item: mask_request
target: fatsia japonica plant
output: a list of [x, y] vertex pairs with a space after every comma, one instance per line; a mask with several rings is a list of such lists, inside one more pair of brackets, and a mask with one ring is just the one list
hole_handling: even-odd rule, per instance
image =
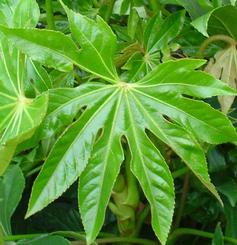
[[[27, 139], [31, 138], [36, 128], [40, 139], [56, 136], [60, 134], [47, 157], [34, 183], [26, 216], [29, 217], [43, 209], [60, 196], [79, 178], [78, 197], [78, 204], [88, 244], [92, 244], [98, 235], [105, 219], [105, 213], [108, 205], [117, 217], [121, 233], [134, 232], [135, 212], [139, 205], [139, 185], [150, 205], [153, 229], [161, 244], [166, 243], [172, 221], [175, 199], [173, 179], [169, 167], [161, 153], [160, 145], [164, 144], [170, 147], [209, 191], [222, 203], [220, 198], [209, 177], [205, 153], [202, 147], [203, 143], [218, 144], [237, 141], [236, 131], [225, 115], [200, 99], [215, 96], [236, 96], [236, 91], [204, 72], [198, 70], [206, 61], [198, 59], [185, 59], [171, 60], [155, 66], [139, 75], [139, 79], [131, 79], [129, 73], [137, 75], [137, 67], [133, 66], [125, 73], [115, 68], [114, 59], [117, 48], [117, 38], [109, 26], [99, 15], [94, 20], [71, 10], [61, 2], [70, 23], [71, 36], [60, 32], [33, 28], [38, 21], [37, 4], [28, 9], [34, 9], [34, 20], [29, 25], [28, 16], [22, 15], [22, 24], [7, 21], [0, 26], [1, 35], [0, 92], [1, 138], [0, 173], [4, 172], [18, 145]], [[93, 75], [92, 79], [74, 88], [53, 88], [46, 72], [42, 65], [67, 73], [75, 67]], [[145, 52], [144, 58], [147, 62], [159, 48], [162, 36], [147, 32], [142, 44]], [[31, 85], [31, 79], [46, 81], [44, 88]], [[180, 19], [184, 18], [183, 13], [178, 13]], [[124, 192], [125, 185], [130, 186]], [[16, 14], [22, 13], [16, 10]], [[154, 24], [154, 18], [150, 24]]]

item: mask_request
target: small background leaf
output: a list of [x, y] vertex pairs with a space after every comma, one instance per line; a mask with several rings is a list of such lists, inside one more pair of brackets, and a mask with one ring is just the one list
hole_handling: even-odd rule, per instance
[[11, 217], [17, 206], [21, 198], [25, 183], [24, 177], [19, 167], [15, 165], [11, 165], [13, 166], [10, 166], [2, 177], [0, 177], [0, 211], [1, 209], [0, 216], [0, 225], [2, 226], [4, 234], [10, 235], [11, 233]]
[[212, 241], [212, 245], [224, 245], [224, 243], [223, 234], [219, 223], [216, 227], [213, 240]]

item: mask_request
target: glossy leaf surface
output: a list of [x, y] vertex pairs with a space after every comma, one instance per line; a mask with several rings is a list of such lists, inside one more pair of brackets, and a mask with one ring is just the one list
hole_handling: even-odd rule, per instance
[[124, 70], [128, 70], [128, 76], [127, 80], [130, 82], [138, 81], [140, 79], [145, 75], [156, 67], [160, 63], [161, 57], [160, 52], [164, 50], [168, 45], [178, 34], [181, 30], [183, 26], [184, 20], [184, 11], [179, 11], [179, 12], [172, 14], [164, 20], [162, 20], [161, 16], [158, 14], [149, 20], [145, 27], [143, 40], [141, 45], [143, 50], [142, 52], [135, 52], [123, 67]]
[[[26, 82], [27, 78], [35, 80], [36, 77], [31, 76], [33, 73], [30, 74], [26, 64], [29, 60], [19, 50], [9, 43], [7, 39], [1, 36], [0, 45], [1, 56], [0, 61], [0, 78], [1, 82], [0, 87], [0, 118], [0, 150], [1, 154], [0, 159], [0, 176], [4, 173], [15, 152], [16, 145], [29, 138], [30, 138], [36, 127], [38, 127], [46, 113], [48, 98], [47, 93], [36, 97], [36, 93], [28, 95], [26, 91]], [[0, 4], [0, 16], [1, 18], [0, 23], [12, 27], [20, 27], [22, 28], [33, 27], [37, 24], [39, 17], [39, 8], [36, 1], [23, 0], [21, 1], [2, 1]], [[41, 76], [42, 72], [37, 67], [34, 72]], [[32, 86], [35, 83], [31, 81]], [[42, 84], [41, 80], [38, 84]], [[45, 89], [40, 92], [46, 91]]]
[[[159, 152], [153, 145], [145, 133], [145, 129], [150, 129], [156, 136], [169, 145], [180, 155], [191, 169], [208, 189], [219, 198], [217, 193], [208, 176], [205, 158], [202, 150], [192, 135], [197, 128], [209, 133], [204, 136], [196, 135], [203, 140], [218, 143], [236, 139], [235, 131], [224, 115], [216, 111], [204, 103], [182, 97], [185, 88], [185, 94], [195, 94], [201, 97], [210, 96], [216, 94], [234, 94], [235, 92], [228, 87], [204, 73], [191, 71], [203, 63], [201, 61], [187, 60], [182, 60], [175, 62], [168, 62], [161, 65], [154, 71], [152, 76], [148, 75], [138, 83], [129, 84], [121, 83], [117, 85], [106, 85], [89, 83], [74, 89], [56, 89], [51, 91], [52, 106], [46, 119], [47, 127], [53, 130], [63, 118], [69, 123], [79, 109], [86, 106], [78, 120], [72, 123], [56, 143], [34, 185], [28, 212], [29, 216], [40, 210], [62, 194], [80, 175], [79, 204], [85, 228], [90, 242], [95, 239], [103, 221], [105, 209], [110, 196], [114, 180], [118, 173], [119, 167], [123, 159], [121, 145], [121, 136], [124, 135], [127, 139], [133, 155], [132, 170], [140, 182], [153, 210], [153, 227], [162, 242], [166, 240], [171, 221], [174, 200], [172, 178]], [[172, 77], [166, 76], [164, 70], [172, 71], [173, 76], [179, 81], [179, 69], [173, 69], [179, 66], [190, 75], [190, 78], [173, 84], [169, 87]], [[203, 92], [198, 93], [190, 82], [199, 86], [204, 87]], [[174, 85], [178, 88], [167, 96], [167, 90]], [[200, 82], [199, 76], [205, 76], [207, 83]], [[173, 121], [169, 122], [164, 119], [163, 115], [169, 116]], [[96, 141], [96, 136], [101, 128], [102, 134]], [[212, 119], [218, 117], [218, 121]], [[225, 138], [222, 137], [225, 130]], [[95, 145], [92, 152], [93, 143]], [[103, 192], [103, 197], [99, 194]], [[162, 212], [157, 211], [161, 208]]]
[[[171, 174], [166, 163], [159, 150], [152, 142], [147, 133], [147, 129], [175, 151], [205, 186], [220, 200], [219, 196], [209, 178], [204, 152], [198, 142], [203, 141], [214, 144], [236, 141], [237, 137], [235, 130], [225, 115], [206, 104], [193, 98], [204, 98], [219, 95], [235, 95], [236, 91], [205, 73], [195, 70], [204, 64], [203, 60], [182, 59], [177, 61], [171, 61], [161, 64], [145, 76], [132, 81], [120, 81], [112, 63], [114, 51], [116, 47], [116, 40], [111, 30], [104, 21], [98, 18], [95, 22], [66, 8], [75, 42], [69, 37], [57, 32], [49, 31], [0, 28], [5, 35], [32, 58], [51, 67], [59, 68], [70, 68], [74, 64], [110, 83], [102, 83], [88, 82], [76, 88], [60, 88], [50, 90], [48, 114], [43, 124], [42, 135], [47, 136], [63, 131], [62, 135], [58, 138], [34, 184], [28, 208], [27, 217], [36, 213], [60, 196], [79, 178], [79, 206], [87, 238], [88, 243], [94, 242], [104, 221], [106, 207], [112, 192], [113, 186], [124, 158], [124, 152], [122, 144], [127, 143], [132, 156], [131, 161], [131, 170], [138, 180], [146, 197], [150, 204], [152, 213], [152, 226], [161, 243], [165, 245], [171, 224], [174, 206], [174, 189]], [[58, 65], [54, 64], [62, 58], [63, 62]], [[158, 41], [154, 41], [150, 47], [155, 47]], [[179, 13], [180, 21], [184, 13]], [[65, 44], [59, 46], [63, 39]], [[45, 33], [49, 39], [45, 40]]]
[[25, 97], [24, 92], [24, 81], [26, 74], [26, 58], [15, 48], [7, 44], [6, 40], [2, 40], [0, 45], [2, 53], [0, 63], [0, 78], [2, 82], [0, 86], [0, 93], [1, 97], [0, 106], [0, 115], [1, 119], [0, 124], [0, 131], [1, 135], [0, 139], [1, 149], [5, 153], [0, 157], [4, 158], [1, 164], [1, 173], [4, 171], [14, 152], [15, 145], [30, 137], [37, 126], [39, 126], [46, 113], [48, 98], [47, 94], [43, 94], [33, 99]]
[[25, 180], [20, 168], [17, 166], [10, 166], [5, 173], [0, 179], [0, 211], [1, 209], [0, 216], [0, 225], [2, 228], [4, 235], [10, 235], [11, 233], [11, 217], [17, 206], [21, 198], [22, 193], [25, 185]]
[[35, 27], [38, 22], [40, 13], [38, 5], [36, 1], [34, 0], [11, 0], [9, 1], [1, 1], [0, 4], [0, 23], [10, 27], [24, 28], [29, 27]]

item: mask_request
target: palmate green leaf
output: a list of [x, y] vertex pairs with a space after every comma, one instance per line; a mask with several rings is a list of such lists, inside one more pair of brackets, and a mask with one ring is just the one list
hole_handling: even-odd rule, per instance
[[[109, 85], [93, 83], [85, 84], [74, 89], [55, 89], [50, 91], [50, 98], [52, 102], [44, 126], [50, 131], [72, 122], [80, 108], [84, 108], [82, 114], [76, 122], [72, 123], [56, 143], [34, 185], [29, 205], [27, 217], [40, 210], [62, 194], [80, 175], [79, 196], [79, 205], [87, 235], [88, 242], [93, 241], [98, 233], [103, 222], [105, 209], [109, 199], [114, 181], [118, 173], [120, 165], [123, 160], [123, 155], [121, 147], [121, 137], [126, 136], [133, 156], [132, 161], [132, 170], [139, 181], [152, 207], [153, 219], [153, 227], [160, 240], [164, 243], [166, 239], [171, 222], [174, 200], [172, 179], [163, 159], [146, 134], [145, 129], [151, 130], [157, 137], [170, 146], [186, 163], [208, 189], [218, 198], [219, 197], [208, 175], [206, 162], [203, 151], [193, 136], [195, 130], [206, 132], [206, 136], [196, 135], [199, 139], [214, 143], [219, 143], [237, 139], [235, 131], [225, 116], [204, 103], [185, 98], [181, 94], [195, 95], [201, 97], [210, 96], [218, 94], [235, 94], [234, 90], [217, 80], [204, 73], [192, 70], [202, 65], [203, 61], [195, 60], [182, 60], [174, 62], [170, 61], [159, 66], [152, 74], [153, 80], [149, 73], [144, 79], [137, 83], [127, 84], [122, 82], [117, 85]], [[189, 75], [184, 77], [182, 82], [180, 77], [181, 72]], [[163, 115], [169, 116], [173, 122], [166, 121]], [[97, 139], [99, 130], [103, 128], [102, 135]], [[167, 93], [168, 89], [175, 86], [171, 94]], [[200, 93], [195, 87], [200, 86]], [[168, 76], [166, 74], [172, 71], [172, 75]], [[167, 89], [161, 89], [163, 85]]]
[[43, 94], [33, 99], [25, 97], [24, 92], [24, 82], [26, 69], [25, 68], [25, 56], [20, 54], [18, 50], [8, 45], [7, 41], [4, 38], [0, 43], [1, 54], [0, 67], [0, 108], [0, 152], [1, 150], [0, 174], [2, 174], [7, 167], [14, 153], [15, 148], [17, 144], [23, 141], [31, 136], [36, 127], [38, 127], [46, 113], [48, 98], [47, 94]]
[[11, 217], [13, 214], [21, 198], [22, 193], [25, 185], [25, 182], [23, 174], [21, 170], [18, 166], [14, 165], [10, 166], [2, 177], [0, 177], [0, 211], [1, 209], [0, 216], [0, 228], [1, 226], [4, 234], [5, 235], [11, 235]]
[[[115, 52], [116, 48], [116, 37], [110, 28], [102, 18], [98, 16], [96, 22], [78, 13], [76, 13], [69, 9], [64, 5], [63, 6], [67, 13], [70, 25], [71, 31], [73, 36], [79, 44], [81, 48], [80, 52], [78, 56], [78, 63], [89, 71], [111, 82], [118, 80], [118, 77], [115, 66], [113, 63], [113, 56]], [[88, 61], [88, 57], [93, 57], [93, 62]], [[80, 28], [77, 27], [80, 26]]]
[[[206, 187], [219, 199], [218, 194], [210, 180], [203, 151], [199, 144], [198, 140], [215, 144], [236, 140], [237, 136], [235, 130], [224, 114], [220, 113], [201, 101], [197, 101], [186, 96], [192, 96], [203, 98], [218, 95], [236, 95], [235, 91], [207, 74], [194, 70], [204, 63], [200, 60], [183, 60], [166, 62], [160, 65], [141, 79], [132, 83], [126, 83], [118, 80], [112, 63], [114, 48], [114, 37], [108, 26], [100, 19], [94, 22], [67, 9], [73, 34], [82, 49], [78, 49], [70, 38], [57, 32], [1, 28], [2, 32], [20, 48], [36, 60], [37, 54], [41, 57], [37, 60], [46, 63], [44, 55], [51, 55], [50, 66], [56, 61], [55, 56], [60, 57], [108, 81], [113, 84], [99, 83], [87, 83], [75, 88], [63, 88], [51, 90], [48, 114], [43, 124], [42, 135], [46, 137], [66, 129], [55, 144], [34, 184], [28, 208], [27, 217], [39, 211], [61, 195], [80, 175], [79, 186], [79, 206], [84, 226], [86, 231], [88, 244], [94, 241], [103, 223], [106, 209], [112, 190], [115, 181], [124, 158], [124, 152], [122, 146], [122, 137], [126, 138], [132, 156], [131, 161], [131, 170], [138, 180], [151, 206], [152, 216], [152, 226], [161, 243], [165, 244], [171, 223], [174, 204], [174, 189], [170, 172], [158, 149], [153, 144], [145, 131], [149, 130], [178, 154]], [[59, 47], [63, 39], [73, 48], [69, 50], [65, 46]], [[82, 33], [79, 24], [88, 25], [88, 32], [84, 28]], [[112, 42], [112, 47], [108, 48], [108, 43], [102, 45], [102, 40]], [[53, 38], [45, 42], [45, 34]], [[91, 35], [91, 30], [99, 36]], [[94, 68], [94, 58], [97, 62]], [[109, 52], [105, 52], [107, 46]]]
[[[28, 75], [28, 80], [34, 79], [36, 78], [35, 73], [42, 77], [42, 69], [38, 66], [34, 71], [30, 73], [30, 66], [26, 66], [28, 59], [18, 50], [8, 43], [6, 38], [1, 37], [0, 44], [0, 50], [1, 54], [0, 61], [0, 138], [0, 175], [2, 175], [6, 169], [14, 154], [17, 144], [29, 138], [33, 133], [35, 129], [41, 122], [46, 112], [48, 98], [47, 94], [43, 94], [34, 99], [36, 93], [29, 95], [26, 91], [26, 79]], [[1, 1], [0, 6], [0, 23], [12, 27], [19, 27], [23, 28], [30, 27], [34, 27], [38, 21], [40, 12], [36, 1], [32, 0], [23, 0], [21, 1]], [[38, 84], [42, 84], [42, 80], [36, 84]], [[45, 91], [46, 89], [40, 91], [41, 92]], [[39, 93], [38, 89], [37, 94]]]
[[[19, 48], [25, 53], [29, 55], [32, 59], [51, 67], [64, 71], [68, 71], [73, 68], [72, 63], [76, 64], [83, 69], [105, 79], [106, 80], [115, 83], [119, 79], [113, 62], [113, 56], [116, 46], [116, 38], [112, 31], [103, 20], [103, 19], [97, 16], [97, 23], [84, 16], [70, 10], [64, 5], [63, 5], [68, 15], [69, 20], [73, 36], [79, 43], [82, 49], [79, 49], [73, 41], [68, 37], [61, 33], [47, 30], [31, 29], [9, 29], [3, 26], [0, 27], [1, 31]], [[88, 56], [93, 57], [93, 62], [88, 61]], [[80, 29], [76, 28], [80, 25]]]
[[148, 22], [144, 31], [143, 44], [144, 53], [136, 52], [128, 61], [122, 68], [126, 70], [129, 70], [128, 74], [128, 78], [129, 82], [137, 81], [149, 72], [155, 68], [160, 62], [161, 57], [160, 52], [164, 50], [168, 45], [178, 34], [182, 29], [185, 17], [185, 11], [180, 11], [172, 14], [163, 21], [159, 14], [155, 16]]
[[68, 37], [62, 33], [48, 30], [34, 29], [9, 29], [3, 26], [0, 26], [0, 29], [8, 38], [11, 41], [22, 51], [33, 59], [41, 63], [59, 70], [65, 72], [69, 71], [73, 69], [72, 63], [76, 61], [78, 56], [78, 49], [74, 42]]

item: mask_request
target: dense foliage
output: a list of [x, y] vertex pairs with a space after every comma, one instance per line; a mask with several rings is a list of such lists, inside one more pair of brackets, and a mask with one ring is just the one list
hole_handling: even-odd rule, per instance
[[182, 0], [45, 0], [0, 0], [0, 244], [59, 244], [157, 244], [210, 244], [214, 245], [237, 244], [237, 143], [235, 102], [237, 73], [236, 30], [237, 10], [235, 0], [192, 1]]

